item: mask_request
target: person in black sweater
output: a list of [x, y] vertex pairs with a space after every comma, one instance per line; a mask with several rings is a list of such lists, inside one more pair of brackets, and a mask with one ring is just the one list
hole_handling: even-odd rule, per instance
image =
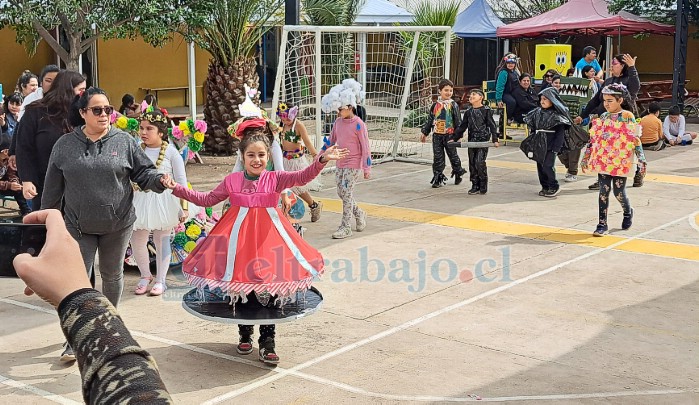
[[516, 106], [512, 118], [518, 123], [523, 123], [523, 116], [538, 107], [538, 99], [531, 86], [531, 75], [527, 73], [523, 73], [519, 78], [519, 85], [513, 89], [512, 94], [516, 102]]
[[27, 106], [23, 117], [12, 140], [10, 155], [16, 155], [16, 162], [18, 173], [23, 185], [23, 194], [26, 199], [35, 201], [33, 205], [34, 209], [39, 209], [49, 160], [55, 142], [64, 134], [73, 131], [69, 121], [69, 110], [75, 96], [85, 89], [86, 82], [83, 75], [74, 71], [66, 70], [59, 72], [51, 87], [42, 99]]
[[[157, 365], [148, 352], [142, 349], [132, 337], [115, 309], [101, 293], [91, 288], [77, 242], [68, 233], [61, 213], [57, 210], [44, 210], [31, 213], [24, 218], [24, 223], [46, 224], [47, 232], [46, 242], [37, 258], [26, 254], [20, 254], [12, 261], [17, 273], [27, 286], [23, 292], [27, 295], [36, 294], [57, 309], [62, 330], [68, 342], [75, 348], [82, 381], [82, 395], [86, 404], [140, 403], [145, 404], [169, 404], [173, 402], [159, 374]], [[56, 263], [61, 263], [61, 271], [56, 271]]]
[[555, 161], [557, 156], [564, 144], [566, 129], [571, 126], [568, 110], [556, 89], [550, 86], [539, 93], [541, 106], [525, 116], [525, 122], [530, 128], [530, 137], [546, 137], [546, 150], [543, 156], [533, 156], [537, 163], [537, 171], [542, 188], [538, 195], [551, 198], [556, 196], [560, 190], [555, 171]]
[[[456, 130], [453, 139], [457, 141], [463, 137], [465, 131], [468, 130], [468, 142], [493, 142], [497, 148], [499, 145], [497, 128], [493, 118], [493, 110], [488, 107], [483, 105], [484, 94], [482, 90], [478, 89], [474, 89], [470, 91], [469, 100], [471, 107], [466, 110], [460, 125]], [[473, 187], [467, 193], [471, 195], [479, 193], [483, 195], [487, 193], [488, 187], [488, 176], [486, 162], [488, 152], [488, 148], [468, 148], [470, 179]]]

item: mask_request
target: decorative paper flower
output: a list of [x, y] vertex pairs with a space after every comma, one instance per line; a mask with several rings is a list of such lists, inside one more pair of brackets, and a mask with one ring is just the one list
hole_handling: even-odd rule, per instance
[[186, 229], [184, 225], [185, 224], [179, 223], [175, 228], [174, 230], [175, 234], [180, 233], [184, 233], [185, 229]]
[[206, 209], [205, 207], [205, 212], [208, 217], [211, 217], [213, 213], [213, 211], [212, 207], [207, 207]]
[[171, 133], [172, 131], [172, 135], [175, 139], [180, 140], [184, 137], [184, 134], [182, 130], [178, 127], [173, 127]]
[[197, 131], [202, 133], [206, 133], [208, 127], [207, 126], [206, 122], [202, 120], [198, 120], [194, 122], [194, 127]]
[[186, 135], [190, 135], [191, 133], [191, 131], [190, 131], [186, 121], [180, 121], [179, 125], [178, 123], [178, 128]]
[[184, 246], [184, 250], [185, 252], [190, 253], [195, 249], [197, 244], [193, 241], [188, 241]]
[[204, 133], [200, 132], [195, 132], [193, 136], [193, 139], [198, 142], [201, 143], [203, 143], [204, 139]]
[[138, 131], [139, 129], [139, 121], [133, 118], [128, 118], [127, 121], [127, 129], [132, 132]]
[[174, 236], [173, 243], [174, 245], [181, 248], [182, 247], [188, 242], [188, 238], [186, 234], [183, 232], [179, 232]]
[[128, 122], [128, 118], [125, 116], [119, 116], [121, 117], [117, 118], [115, 123], [117, 127], [118, 128], [123, 130], [127, 128]]
[[187, 144], [190, 150], [190, 151], [195, 152], [195, 153], [200, 151], [202, 147], [202, 143], [201, 142], [197, 142], [195, 139], [191, 138], [190, 138]]
[[169, 115], [168, 111], [164, 108], [160, 108], [161, 111], [164, 115], [168, 116]]
[[202, 230], [199, 226], [195, 224], [192, 224], [187, 227], [185, 234], [191, 239], [194, 240], [198, 239], [201, 234]]

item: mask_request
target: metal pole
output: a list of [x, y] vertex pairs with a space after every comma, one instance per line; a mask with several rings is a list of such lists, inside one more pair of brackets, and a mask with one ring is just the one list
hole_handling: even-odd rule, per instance
[[313, 80], [315, 81], [316, 109], [316, 120], [315, 118], [316, 129], [315, 146], [318, 151], [323, 147], [323, 116], [321, 108], [322, 102], [322, 58], [318, 55], [318, 51], [322, 49], [322, 37], [320, 28], [315, 28], [315, 46], [316, 50], [314, 74]]
[[451, 28], [445, 32], [444, 48], [445, 46], [444, 69], [444, 78], [450, 79], [451, 52], [451, 39], [452, 33]]
[[285, 0], [285, 25], [300, 25], [299, 0]]
[[285, 84], [283, 83], [286, 59], [286, 48], [289, 46], [288, 43], [289, 32], [285, 26], [282, 31], [281, 45], [280, 47], [278, 61], [278, 67], [276, 72], [275, 85], [274, 83], [275, 89], [273, 94], [272, 107], [271, 111], [276, 111], [280, 98], [286, 96], [283, 92]]
[[673, 80], [672, 99], [673, 105], [678, 105], [682, 111], [684, 107], [686, 69], [688, 37], [688, 26], [689, 0], [677, 0], [677, 11], [674, 53], [673, 74]]
[[359, 81], [362, 85], [364, 90], [366, 91], [367, 85], [366, 81], [367, 75], [366, 77], [367, 61], [367, 44], [368, 38], [367, 33], [359, 33], [358, 37], [360, 41], [360, 64]]
[[611, 36], [607, 36], [606, 38], [605, 55], [606, 60], [607, 74], [605, 78], [609, 77], [609, 75], [611, 71], [611, 64], [613, 56], [613, 40]]
[[400, 140], [408, 97], [411, 89], [411, 81], [413, 74], [420, 32], [416, 31], [414, 36], [412, 49], [408, 60], [407, 71], [405, 79], [404, 91], [402, 96], [399, 116], [397, 121], [392, 154], [394, 158], [397, 157], [398, 151], [398, 147]]
[[189, 101], [188, 99], [189, 104], [190, 114], [193, 120], [195, 120], [197, 115], [196, 102], [197, 102], [196, 87], [195, 46], [194, 42], [190, 42], [187, 47], [188, 67], [188, 79], [189, 95], [188, 93]]

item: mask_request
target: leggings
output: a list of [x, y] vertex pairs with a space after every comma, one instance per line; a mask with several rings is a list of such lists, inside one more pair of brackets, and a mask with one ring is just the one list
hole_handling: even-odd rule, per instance
[[[173, 230], [153, 230], [153, 240], [156, 251], [156, 262], [157, 270], [156, 281], [164, 284], [171, 260], [171, 244], [170, 237]], [[147, 230], [135, 230], [131, 238], [131, 243], [134, 257], [142, 277], [150, 277], [151, 275], [149, 264], [149, 256], [147, 246], [148, 238], [151, 231]]]
[[99, 251], [99, 264], [98, 266], [102, 280], [102, 292], [113, 305], [117, 308], [123, 289], [123, 266], [124, 257], [132, 232], [132, 226], [108, 234], [100, 235], [80, 233], [77, 229], [67, 224], [68, 231], [71, 235], [78, 243], [84, 263], [90, 277], [92, 276], [96, 253]]
[[620, 202], [624, 216], [629, 216], [631, 212], [631, 206], [626, 194], [625, 187], [627, 179], [626, 177], [621, 177], [604, 174], [598, 174], [598, 179], [600, 187], [599, 192], [599, 224], [602, 225], [607, 226], [607, 218], [608, 212], [610, 191], [612, 191], [616, 199]]
[[[276, 329], [274, 324], [267, 325], [259, 325], [260, 336], [258, 339], [258, 343], [263, 343], [268, 337], [275, 338], [275, 329]], [[238, 325], [239, 333], [240, 336], [252, 336], [254, 333], [254, 325]]]
[[343, 207], [342, 220], [340, 228], [351, 228], [351, 222], [352, 218], [359, 218], [363, 212], [358, 206], [353, 196], [353, 190], [355, 185], [358, 181], [362, 170], [358, 169], [344, 168], [337, 168], [336, 170], [335, 177], [337, 185], [337, 195], [341, 198]]

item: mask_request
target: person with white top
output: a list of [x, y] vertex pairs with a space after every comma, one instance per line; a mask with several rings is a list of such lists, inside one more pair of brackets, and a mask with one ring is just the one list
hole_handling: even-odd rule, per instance
[[46, 65], [41, 72], [39, 79], [41, 86], [35, 91], [29, 94], [25, 97], [20, 109], [18, 120], [21, 120], [26, 106], [35, 101], [42, 99], [44, 94], [49, 90], [54, 80], [60, 71], [59, 67], [55, 65]]
[[668, 116], [664, 118], [663, 127], [663, 135], [671, 146], [678, 145], [691, 145], [697, 137], [697, 133], [695, 132], [686, 131], [685, 118], [680, 112], [679, 106], [672, 106], [668, 112]]

